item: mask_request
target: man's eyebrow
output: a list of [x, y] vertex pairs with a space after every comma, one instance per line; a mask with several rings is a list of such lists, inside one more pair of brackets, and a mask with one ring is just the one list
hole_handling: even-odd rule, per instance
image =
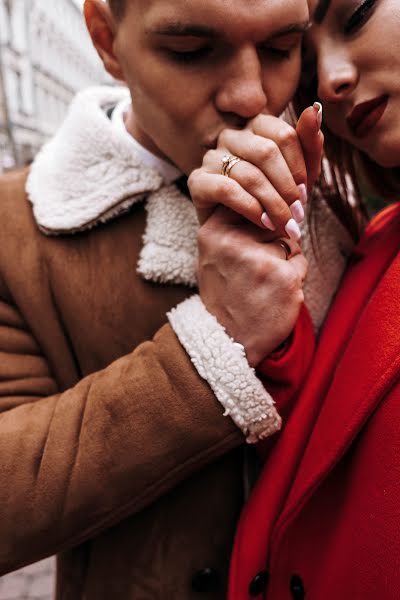
[[217, 37], [217, 31], [211, 27], [200, 25], [190, 25], [178, 22], [172, 22], [170, 23], [166, 23], [146, 30], [146, 34], [151, 34], [177, 37], [181, 36], [208, 37]]
[[[146, 34], [164, 35], [165, 36], [182, 37], [186, 36], [216, 38], [220, 35], [218, 31], [211, 27], [200, 25], [190, 25], [177, 22], [169, 22], [146, 30]], [[308, 20], [303, 22], [292, 23], [274, 32], [270, 37], [274, 38], [292, 33], [303, 33], [308, 30], [311, 24]]]
[[313, 18], [314, 22], [318, 24], [321, 24], [327, 13], [329, 8], [330, 2], [332, 0], [320, 0], [315, 10]]

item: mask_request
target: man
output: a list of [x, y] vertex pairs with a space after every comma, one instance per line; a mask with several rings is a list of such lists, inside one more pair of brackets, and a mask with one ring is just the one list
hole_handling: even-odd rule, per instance
[[[38, 156], [31, 168], [2, 178], [0, 198], [2, 233], [0, 264], [0, 398], [1, 506], [0, 565], [2, 573], [58, 552], [57, 599], [189, 599], [207, 591], [212, 598], [224, 598], [226, 575], [235, 523], [243, 501], [243, 441], [264, 438], [280, 429], [280, 415], [252, 368], [287, 338], [300, 310], [306, 265], [294, 238], [282, 243], [264, 244], [290, 232], [284, 229], [293, 216], [283, 197], [278, 210], [268, 207], [276, 232], [256, 226], [238, 226], [238, 218], [225, 209], [212, 210], [215, 200], [199, 199], [199, 296], [196, 289], [198, 219], [181, 180], [217, 148], [222, 130], [242, 130], [261, 113], [277, 116], [292, 96], [299, 76], [301, 35], [309, 19], [306, 1], [273, 2], [233, 0], [129, 0], [107, 4], [99, 0], [86, 0], [85, 14], [90, 34], [108, 72], [129, 88], [93, 89], [77, 96], [60, 131]], [[255, 221], [261, 206], [257, 200], [241, 212]], [[302, 353], [297, 370], [300, 379], [308, 360]], [[280, 385], [279, 363], [269, 383]], [[221, 175], [219, 190], [235, 181]], [[304, 165], [295, 176], [306, 182]], [[295, 201], [292, 183], [287, 203]]]

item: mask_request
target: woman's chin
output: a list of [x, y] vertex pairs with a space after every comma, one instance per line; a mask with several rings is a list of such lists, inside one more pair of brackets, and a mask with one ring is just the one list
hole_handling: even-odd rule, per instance
[[400, 165], [399, 155], [398, 154], [396, 158], [392, 155], [386, 156], [378, 155], [380, 156], [370, 155], [369, 154], [369, 158], [384, 169], [393, 169], [399, 167]]
[[391, 147], [385, 148], [381, 146], [377, 148], [370, 152], [366, 152], [367, 156], [374, 162], [383, 168], [390, 169], [396, 168], [400, 166], [400, 148], [395, 148]]
[[400, 166], [400, 135], [396, 135], [394, 131], [391, 135], [379, 136], [374, 140], [374, 144], [368, 144], [369, 148], [367, 146], [364, 150], [371, 160], [378, 164], [383, 168], [392, 169]]

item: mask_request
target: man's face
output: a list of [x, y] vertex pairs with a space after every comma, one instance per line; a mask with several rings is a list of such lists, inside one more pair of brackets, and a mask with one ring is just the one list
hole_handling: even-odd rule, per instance
[[114, 50], [133, 98], [133, 115], [129, 116], [128, 128], [143, 145], [174, 163], [187, 174], [200, 165], [205, 151], [215, 146], [218, 135], [226, 127], [241, 128], [252, 118], [261, 113], [279, 115], [293, 96], [299, 78], [302, 34], [308, 23], [309, 13], [306, 0], [127, 0], [126, 14], [117, 27]]

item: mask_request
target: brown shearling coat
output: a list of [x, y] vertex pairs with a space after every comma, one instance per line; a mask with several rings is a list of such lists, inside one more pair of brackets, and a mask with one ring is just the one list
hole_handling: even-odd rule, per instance
[[[199, 377], [166, 320], [165, 313], [189, 293], [185, 287], [147, 283], [134, 272], [145, 223], [144, 205], [135, 205], [127, 215], [85, 233], [48, 238], [38, 230], [25, 194], [26, 171], [4, 176], [0, 184], [0, 219], [2, 226], [0, 261], [0, 572], [4, 574], [55, 552], [59, 553], [57, 600], [155, 600], [188, 600], [199, 596], [190, 588], [193, 575], [205, 568], [215, 569], [224, 582], [235, 523], [242, 501], [242, 434], [223, 413], [206, 382]], [[225, 598], [224, 583], [219, 590], [205, 595], [210, 599]]]
[[[258, 399], [275, 420], [273, 402], [245, 360], [238, 364], [231, 339], [214, 347], [199, 323], [206, 340], [205, 356], [211, 355], [211, 387], [200, 377], [167, 320], [166, 313], [189, 295], [194, 284], [197, 224], [193, 206], [154, 170], [144, 166], [132, 150], [131, 142], [114, 129], [105, 111], [126, 96], [128, 90], [111, 87], [84, 91], [74, 100], [64, 125], [33, 162], [26, 187], [27, 170], [0, 178], [0, 575], [58, 552], [57, 600], [194, 600], [200, 596], [192, 587], [193, 578], [209, 600], [222, 600], [235, 525], [243, 502], [244, 437], [230, 418], [222, 418], [224, 399], [243, 402], [245, 416], [257, 417]], [[320, 260], [325, 269], [318, 269], [305, 235], [302, 246], [310, 262], [310, 274], [305, 286], [306, 302], [317, 328], [323, 318], [344, 267], [343, 251], [349, 246], [348, 234], [326, 209], [320, 214], [325, 231]], [[192, 359], [199, 369], [197, 348], [200, 337], [191, 338]], [[184, 313], [190, 338], [198, 318]]]

